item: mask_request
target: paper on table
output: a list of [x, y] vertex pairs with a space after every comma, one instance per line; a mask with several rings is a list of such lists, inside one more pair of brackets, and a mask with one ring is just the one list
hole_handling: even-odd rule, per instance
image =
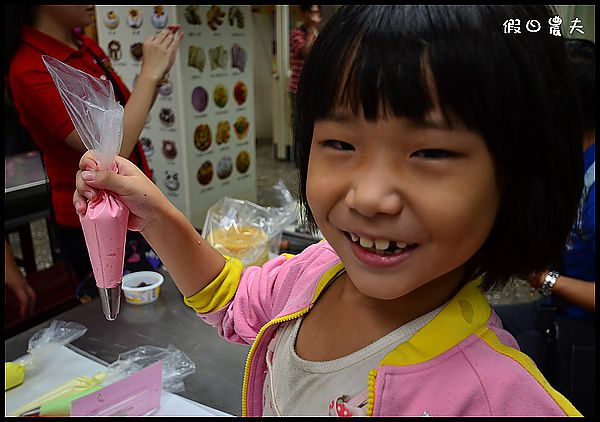
[[71, 403], [71, 416], [145, 416], [157, 410], [161, 404], [162, 376], [163, 362], [159, 361], [127, 377], [90, 394], [75, 400]]
[[[5, 416], [10, 414], [15, 410], [42, 395], [63, 384], [70, 379], [81, 376], [91, 376], [96, 373], [106, 370], [105, 366], [78, 353], [70, 348], [63, 346], [56, 348], [56, 352], [48, 360], [48, 364], [35, 373], [27, 373], [23, 384], [10, 390], [5, 393]], [[178, 416], [189, 415], [200, 416], [233, 416], [202, 404], [191, 401], [172, 393], [162, 393], [161, 408], [152, 415]]]
[[169, 393], [163, 395], [160, 409], [151, 416], [232, 416], [231, 414], [225, 413], [200, 403], [194, 402], [178, 395]]

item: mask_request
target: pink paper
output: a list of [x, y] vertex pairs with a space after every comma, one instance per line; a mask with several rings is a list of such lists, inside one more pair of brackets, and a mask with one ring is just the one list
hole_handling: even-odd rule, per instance
[[159, 408], [160, 404], [162, 388], [162, 374], [163, 362], [159, 361], [147, 367], [124, 379], [109, 385], [97, 391], [71, 402], [71, 416], [143, 416]]
[[101, 288], [112, 288], [117, 286], [121, 283], [124, 263], [125, 244], [129, 209], [115, 196], [111, 192], [101, 191], [98, 200], [89, 203], [85, 215], [79, 217], [82, 226], [97, 286]]

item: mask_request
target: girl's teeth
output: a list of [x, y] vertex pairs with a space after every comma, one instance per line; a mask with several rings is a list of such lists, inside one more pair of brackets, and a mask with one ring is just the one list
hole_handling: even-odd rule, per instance
[[388, 240], [381, 240], [377, 239], [379, 240], [375, 240], [375, 248], [379, 250], [385, 250], [389, 247], [390, 243]]
[[373, 247], [374, 243], [374, 241], [368, 238], [362, 237], [360, 237], [360, 245], [365, 248], [369, 248]]
[[[354, 234], [349, 232], [352, 242], [358, 242], [363, 248], [370, 249], [377, 253], [382, 254], [389, 249], [392, 242], [388, 240], [375, 239], [375, 240], [366, 237], [362, 237]], [[390, 253], [398, 254], [402, 253], [409, 244], [404, 242], [397, 241], [392, 251], [387, 251]]]

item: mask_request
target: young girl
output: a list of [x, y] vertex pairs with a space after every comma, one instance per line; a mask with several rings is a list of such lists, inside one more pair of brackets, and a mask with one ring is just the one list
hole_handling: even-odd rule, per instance
[[132, 212], [129, 229], [140, 230], [168, 267], [187, 304], [229, 341], [251, 344], [244, 379], [242, 405], [243, 415], [429, 415], [433, 416], [512, 415], [579, 415], [578, 411], [550, 385], [504, 329], [482, 292], [505, 284], [510, 278], [542, 270], [559, 254], [576, 213], [581, 187], [581, 155], [576, 142], [581, 132], [562, 39], [547, 30], [505, 34], [503, 24], [508, 19], [536, 20], [545, 26], [554, 13], [544, 6], [350, 6], [341, 8], [322, 31], [304, 67], [299, 86], [295, 135], [301, 178], [301, 199], [308, 208], [308, 217], [327, 239], [294, 256], [280, 256], [259, 267], [243, 268], [239, 260], [222, 256], [203, 240], [186, 219], [137, 168], [118, 156], [119, 174], [96, 172], [90, 153], [82, 157], [74, 201], [78, 213], [85, 212], [84, 196], [96, 197], [98, 188], [116, 192]]

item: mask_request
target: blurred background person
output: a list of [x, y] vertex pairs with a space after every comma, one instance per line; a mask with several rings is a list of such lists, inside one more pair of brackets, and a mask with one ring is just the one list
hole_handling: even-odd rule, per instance
[[290, 65], [291, 73], [290, 79], [288, 85], [288, 91], [290, 95], [291, 123], [293, 128], [295, 116], [295, 100], [299, 79], [305, 60], [309, 53], [318, 35], [319, 29], [321, 22], [321, 5], [301, 5], [299, 6], [303, 22], [300, 26], [291, 30], [289, 36]]
[[[4, 245], [5, 253], [5, 286], [11, 289], [16, 296], [19, 303], [19, 316], [22, 318], [32, 315], [36, 301], [36, 294], [27, 281], [25, 277], [17, 265], [8, 241], [5, 239]], [[5, 293], [5, 301], [6, 299], [6, 291]]]

